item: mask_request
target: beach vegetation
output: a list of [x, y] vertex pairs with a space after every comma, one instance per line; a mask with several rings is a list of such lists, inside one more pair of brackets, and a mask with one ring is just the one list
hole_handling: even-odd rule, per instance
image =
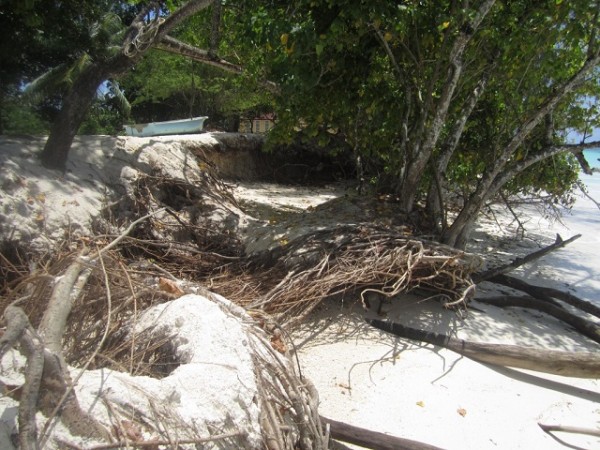
[[[196, 0], [152, 5], [139, 2], [116, 11], [103, 4], [82, 12], [88, 32], [60, 67], [72, 77], [63, 79], [49, 140], [41, 156], [44, 165], [63, 170], [69, 147], [105, 80], [121, 79], [138, 115], [146, 119], [210, 109], [218, 119], [228, 120], [244, 109], [268, 105], [277, 115], [277, 126], [270, 132], [270, 144], [291, 142], [300, 138], [326, 148], [334, 141], [347, 143], [353, 150], [359, 177], [373, 183], [378, 191], [394, 194], [405, 213], [422, 212], [444, 243], [463, 249], [481, 209], [499, 196], [544, 191], [562, 202], [572, 193], [580, 165], [586, 171], [581, 151], [595, 143], [567, 144], [567, 136], [574, 130], [588, 136], [599, 120], [595, 105], [600, 57], [598, 40], [599, 6], [593, 2], [544, 0], [539, 2], [483, 0], [466, 4], [457, 1], [361, 2], [321, 0], [218, 2]], [[30, 32], [38, 30], [35, 16], [21, 15], [31, 21]], [[183, 56], [186, 60], [156, 53], [156, 49]]]

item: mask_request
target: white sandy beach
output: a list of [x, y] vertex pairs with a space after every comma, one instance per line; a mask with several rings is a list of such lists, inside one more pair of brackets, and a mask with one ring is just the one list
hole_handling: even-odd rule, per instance
[[[447, 449], [475, 450], [486, 449], [527, 449], [600, 448], [600, 438], [587, 435], [557, 433], [555, 439], [540, 429], [537, 423], [600, 429], [600, 380], [570, 378], [480, 364], [451, 351], [414, 341], [400, 339], [370, 327], [364, 320], [364, 313], [356, 298], [346, 298], [342, 301], [328, 301], [315, 311], [310, 321], [293, 334], [303, 374], [312, 380], [320, 393], [320, 411], [323, 416], [372, 430], [419, 441]], [[591, 200], [581, 196], [570, 215], [563, 217], [563, 223], [549, 222], [531, 207], [522, 219], [528, 229], [523, 239], [516, 239], [516, 223], [501, 207], [496, 213], [497, 223], [489, 217], [483, 220], [475, 235], [471, 250], [481, 252], [490, 262], [527, 254], [553, 241], [557, 232], [565, 239], [580, 232], [583, 237], [564, 248], [514, 272], [530, 281], [567, 290], [589, 301], [600, 303], [600, 211]], [[35, 160], [27, 157], [7, 159], [3, 164], [6, 169], [14, 167], [14, 179], [5, 181], [6, 196], [0, 203], [4, 211], [16, 211], [17, 217], [1, 217], [4, 226], [26, 233], [72, 213], [69, 226], [73, 233], [87, 226], [88, 211], [97, 210], [105, 201], [105, 176], [121, 167], [109, 157], [114, 150], [110, 137], [84, 137], [74, 147], [73, 156], [82, 158], [63, 179], [53, 179], [38, 170]], [[599, 352], [600, 346], [581, 336], [541, 313], [516, 308], [500, 309], [475, 302], [466, 319], [442, 308], [438, 303], [407, 295], [385, 307], [384, 311], [391, 320], [480, 342], [516, 344], [548, 349]], [[247, 201], [280, 206], [280, 210], [309, 208], [341, 194], [321, 189], [308, 189], [303, 197], [299, 190], [263, 184], [237, 186], [236, 195]], [[600, 200], [600, 173], [592, 177], [582, 177], [593, 197]], [[477, 295], [493, 295], [497, 289], [483, 285]], [[16, 143], [8, 139], [2, 142], [6, 151]], [[40, 146], [39, 139], [31, 139], [31, 146]]]
[[[529, 449], [600, 448], [600, 438], [577, 434], [555, 433], [555, 439], [540, 429], [537, 423], [600, 429], [600, 381], [571, 378], [481, 364], [439, 347], [399, 338], [370, 328], [364, 321], [362, 308], [351, 298], [344, 305], [327, 303], [295, 338], [304, 373], [315, 382], [320, 394], [322, 415], [365, 428], [419, 441], [447, 449]], [[523, 219], [528, 230], [523, 241], [515, 238], [516, 224], [509, 215], [499, 210], [497, 216], [500, 225], [485, 219], [475, 235], [473, 250], [480, 250], [487, 256], [525, 255], [551, 242], [557, 232], [564, 238], [580, 233], [583, 237], [568, 246], [514, 272], [531, 282], [567, 290], [589, 301], [600, 302], [600, 211], [592, 201], [582, 196], [578, 200], [571, 214], [564, 217], [562, 223], [547, 221], [531, 207]], [[536, 311], [514, 308], [502, 309], [473, 302], [474, 309], [464, 320], [433, 302], [408, 296], [393, 302], [386, 312], [390, 320], [480, 342], [514, 344], [549, 349], [598, 352], [600, 346], [568, 329], [554, 319]], [[593, 198], [600, 199], [600, 180], [596, 177], [582, 176]], [[492, 295], [498, 291], [484, 285], [477, 295]]]

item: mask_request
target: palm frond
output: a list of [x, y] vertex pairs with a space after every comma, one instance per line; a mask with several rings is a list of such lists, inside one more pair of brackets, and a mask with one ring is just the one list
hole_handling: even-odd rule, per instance
[[30, 101], [35, 102], [40, 101], [50, 93], [56, 92], [60, 90], [59, 86], [61, 86], [66, 78], [70, 68], [70, 66], [66, 64], [62, 64], [52, 68], [35, 79], [27, 85], [24, 91], [25, 98]]
[[107, 13], [102, 17], [100, 21], [94, 22], [90, 28], [90, 36], [92, 40], [99, 39], [103, 40], [107, 37], [111, 40], [110, 38], [116, 36], [125, 29], [120, 17], [114, 13]]
[[[64, 92], [71, 88], [74, 82], [84, 70], [92, 64], [94, 60], [98, 60], [118, 54], [121, 50], [122, 37], [126, 29], [118, 15], [113, 13], [107, 13], [99, 21], [92, 24], [89, 29], [92, 45], [88, 52], [81, 53], [79, 57], [70, 63], [64, 63], [52, 68], [31, 82], [24, 91], [25, 98], [30, 101], [37, 102], [51, 94]], [[129, 115], [130, 106], [117, 85], [111, 92], [113, 96], [119, 100], [120, 109]]]
[[62, 82], [67, 89], [71, 87], [74, 82], [87, 66], [88, 66], [93, 62], [91, 57], [88, 53], [84, 53], [70, 65], [66, 74]]
[[130, 114], [131, 110], [131, 104], [127, 99], [124, 93], [121, 89], [117, 81], [111, 79], [108, 83], [108, 91], [117, 101], [118, 106], [120, 110], [124, 117], [128, 118]]
[[37, 102], [50, 94], [63, 92], [71, 88], [74, 82], [82, 71], [92, 63], [92, 59], [89, 54], [84, 53], [78, 58], [69, 64], [64, 63], [50, 69], [32, 81], [24, 90], [25, 98], [30, 101]]

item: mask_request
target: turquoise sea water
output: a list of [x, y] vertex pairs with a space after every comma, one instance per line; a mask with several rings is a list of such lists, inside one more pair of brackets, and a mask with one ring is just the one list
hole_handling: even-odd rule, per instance
[[584, 154], [591, 167], [600, 169], [600, 148], [596, 148], [598, 149], [594, 149], [584, 150]]
[[[579, 178], [586, 185], [590, 192], [597, 201], [600, 197], [599, 198], [600, 191], [600, 174], [598, 171], [592, 175], [586, 175], [580, 172]], [[583, 152], [587, 160], [591, 167], [600, 170], [600, 148], [595, 149], [590, 149]]]

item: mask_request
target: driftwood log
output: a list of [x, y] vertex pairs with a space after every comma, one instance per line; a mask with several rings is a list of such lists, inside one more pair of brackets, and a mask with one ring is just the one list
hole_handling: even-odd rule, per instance
[[544, 300], [526, 296], [497, 296], [493, 297], [477, 298], [477, 302], [488, 304], [499, 307], [518, 307], [531, 309], [535, 309], [552, 316], [573, 327], [576, 331], [600, 344], [600, 326], [595, 323], [568, 311], [561, 306]]
[[585, 352], [567, 352], [509, 345], [472, 342], [437, 333], [420, 330], [404, 326], [400, 324], [376, 319], [367, 320], [372, 326], [400, 337], [422, 341], [443, 347], [480, 362], [497, 365], [531, 370], [570, 377], [585, 378], [600, 378], [600, 357], [597, 353]]
[[580, 238], [582, 234], [578, 234], [564, 241], [558, 233], [555, 242], [543, 248], [523, 257], [519, 257], [508, 263], [486, 271], [477, 273], [472, 276], [474, 282], [478, 283], [483, 281], [490, 280], [496, 276], [508, 273], [523, 265], [534, 261], [556, 250], [564, 247], [570, 243]]
[[332, 439], [360, 446], [371, 449], [384, 450], [442, 450], [438, 447], [420, 442], [373, 431], [330, 419], [321, 416], [321, 420], [324, 426], [329, 425], [330, 435]]
[[596, 317], [600, 319], [600, 308], [594, 304], [581, 299], [574, 295], [557, 289], [541, 286], [533, 285], [517, 278], [503, 274], [494, 276], [489, 281], [509, 287], [526, 293], [533, 297], [542, 300], [547, 300], [552, 299], [559, 300]]
[[[581, 235], [576, 235], [564, 241], [558, 233], [555, 242], [523, 257], [519, 257], [508, 263], [495, 268], [473, 274], [472, 279], [477, 284], [487, 281], [529, 294], [525, 296], [510, 295], [482, 298], [476, 298], [477, 301], [499, 307], [518, 307], [534, 309], [550, 315], [572, 327], [580, 333], [600, 344], [600, 326], [593, 321], [589, 320], [585, 316], [590, 315], [600, 318], [600, 307], [588, 301], [582, 299], [570, 293], [553, 288], [534, 285], [518, 278], [507, 275], [507, 273], [525, 264], [530, 263], [578, 239]], [[578, 309], [584, 313], [584, 317], [577, 315], [565, 305]]]

